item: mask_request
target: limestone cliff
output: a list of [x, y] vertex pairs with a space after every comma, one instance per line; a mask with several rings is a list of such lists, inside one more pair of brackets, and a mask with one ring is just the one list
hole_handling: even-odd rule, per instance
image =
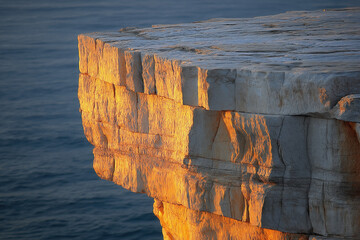
[[85, 135], [94, 146], [94, 169], [100, 177], [114, 182], [134, 192], [145, 193], [155, 199], [154, 212], [162, 224], [164, 239], [309, 239], [356, 239], [360, 234], [360, 8], [326, 11], [298, 12], [248, 19], [219, 19], [186, 24], [154, 26], [150, 28], [127, 28], [116, 32], [79, 35], [79, 100]]

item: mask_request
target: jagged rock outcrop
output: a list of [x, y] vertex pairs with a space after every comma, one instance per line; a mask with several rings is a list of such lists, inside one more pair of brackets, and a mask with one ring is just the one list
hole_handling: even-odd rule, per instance
[[141, 29], [133, 28], [123, 29], [119, 32], [79, 35], [79, 98], [85, 135], [94, 146], [94, 169], [100, 177], [114, 182], [134, 192], [145, 193], [155, 199], [154, 212], [160, 219], [165, 239], [309, 239], [357, 239], [360, 234], [360, 14], [360, 7], [330, 11], [292, 12], [273, 16], [248, 19], [218, 19], [197, 23], [155, 26]]

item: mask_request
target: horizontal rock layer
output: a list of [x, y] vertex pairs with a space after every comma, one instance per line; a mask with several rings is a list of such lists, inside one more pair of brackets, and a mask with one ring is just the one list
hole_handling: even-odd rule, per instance
[[95, 33], [79, 36], [80, 71], [134, 91], [157, 95], [172, 99], [185, 105], [198, 106], [211, 110], [233, 110], [254, 113], [298, 115], [303, 114], [321, 116], [351, 121], [359, 120], [359, 101], [348, 102], [352, 110], [356, 109], [357, 118], [346, 117], [347, 104], [340, 115], [335, 108], [346, 96], [359, 93], [360, 85], [360, 32], [358, 28], [360, 20], [360, 8], [333, 11], [295, 12], [266, 17], [247, 19], [223, 19], [187, 24], [163, 25], [140, 29], [134, 28], [123, 29], [119, 32], [103, 33]]
[[[305, 237], [294, 233], [310, 234], [315, 240], [323, 237], [344, 238], [355, 238], [360, 235], [360, 82], [359, 66], [360, 34], [352, 29], [360, 22], [360, 9], [347, 9], [342, 11], [319, 12], [293, 12], [270, 17], [247, 19], [214, 20], [189, 24], [156, 26], [144, 29], [124, 29], [117, 33], [96, 33], [79, 36], [79, 98], [85, 135], [94, 146], [94, 168], [99, 176], [132, 191], [145, 193], [156, 200], [154, 211], [163, 225], [164, 237], [199, 239], [231, 237], [235, 239], [301, 239]], [[253, 236], [242, 234], [235, 236], [235, 229], [243, 229]], [[273, 40], [269, 47], [261, 42]], [[341, 37], [334, 35], [334, 31], [342, 32]], [[294, 62], [288, 63], [285, 58], [292, 58]]]
[[[360, 203], [358, 198], [360, 183], [360, 146], [356, 129], [357, 124], [334, 120], [297, 116], [280, 116], [211, 111], [182, 105], [165, 98], [133, 92], [124, 87], [118, 86], [80, 74], [79, 96], [85, 133], [89, 141], [96, 147], [94, 151], [94, 167], [99, 175], [135, 192], [145, 192], [150, 196], [164, 201], [183, 205], [191, 209], [206, 211], [248, 222], [254, 225], [290, 232], [314, 232], [326, 234], [338, 234], [338, 226], [356, 226], [360, 212], [351, 212]], [[323, 212], [330, 212], [336, 205], [336, 218], [331, 214], [326, 216]], [[356, 228], [343, 231], [355, 232]], [[296, 210], [296, 218], [292, 217]]]

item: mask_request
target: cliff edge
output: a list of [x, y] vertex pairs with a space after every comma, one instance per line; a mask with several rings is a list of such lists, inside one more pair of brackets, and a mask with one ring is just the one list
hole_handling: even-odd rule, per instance
[[94, 145], [94, 169], [99, 176], [134, 192], [145, 193], [154, 199], [154, 213], [160, 219], [165, 239], [359, 239], [360, 233], [360, 8], [290, 13], [245, 19], [220, 19], [184, 24], [154, 26], [150, 28], [126, 28], [116, 32], [79, 34], [79, 89], [78, 94], [84, 131], [89, 142]]

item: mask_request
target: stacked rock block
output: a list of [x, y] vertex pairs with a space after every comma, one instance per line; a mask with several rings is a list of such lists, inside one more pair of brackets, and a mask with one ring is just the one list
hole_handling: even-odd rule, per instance
[[94, 148], [94, 169], [99, 176], [134, 192], [144, 193], [155, 199], [154, 212], [162, 224], [164, 239], [309, 239], [357, 239], [360, 233], [360, 8], [327, 11], [293, 12], [272, 16], [247, 19], [219, 19], [187, 24], [153, 26], [152, 28], [127, 28], [116, 32], [79, 35], [79, 100], [85, 135]]

